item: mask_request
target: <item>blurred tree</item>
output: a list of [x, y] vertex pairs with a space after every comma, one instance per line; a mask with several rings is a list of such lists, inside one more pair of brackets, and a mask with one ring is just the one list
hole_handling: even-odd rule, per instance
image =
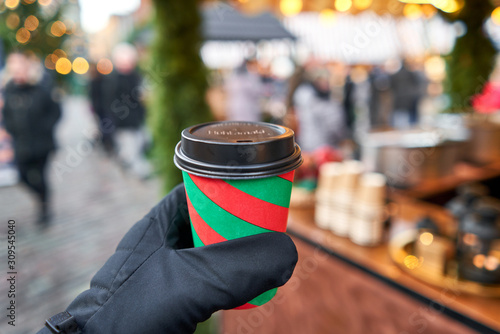
[[45, 0], [41, 1], [31, 0], [0, 0], [0, 35], [5, 52], [8, 53], [14, 50], [23, 51], [31, 51], [43, 58], [55, 50], [61, 47], [66, 35], [66, 26], [59, 20], [62, 10], [64, 9], [65, 1], [57, 1]]
[[479, 1], [473, 0], [466, 0], [463, 7], [458, 13], [450, 14], [442, 13], [446, 18], [453, 21], [460, 21], [464, 23], [466, 28], [465, 34], [457, 39], [452, 51], [446, 58], [446, 64], [447, 76], [445, 82], [445, 92], [450, 96], [450, 103], [449, 110], [453, 112], [462, 112], [471, 107], [471, 97], [481, 92], [484, 85], [488, 80], [490, 74], [494, 68], [496, 51], [492, 42], [485, 32], [484, 25], [485, 20], [489, 18], [494, 7], [488, 0]]
[[205, 100], [205, 95], [207, 87], [207, 73], [200, 56], [201, 38], [201, 19], [198, 9], [198, 0], [169, 1], [155, 0], [154, 3], [156, 11], [156, 35], [152, 54], [153, 68], [157, 78], [155, 84], [149, 122], [152, 126], [155, 146], [153, 153], [155, 162], [164, 181], [164, 191], [167, 192], [183, 180], [181, 173], [174, 165], [173, 158], [175, 146], [180, 139], [181, 131], [188, 126], [211, 120], [211, 115]]

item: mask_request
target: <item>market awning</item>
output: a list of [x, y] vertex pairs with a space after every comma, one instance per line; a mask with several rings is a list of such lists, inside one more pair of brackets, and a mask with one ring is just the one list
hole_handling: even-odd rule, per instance
[[226, 4], [217, 2], [206, 5], [202, 9], [202, 15], [203, 19], [202, 28], [202, 32], [205, 40], [220, 41], [254, 41], [280, 39], [290, 39], [294, 40], [297, 38], [287, 30], [274, 15], [268, 12], [253, 16], [248, 16], [241, 13], [232, 7]]

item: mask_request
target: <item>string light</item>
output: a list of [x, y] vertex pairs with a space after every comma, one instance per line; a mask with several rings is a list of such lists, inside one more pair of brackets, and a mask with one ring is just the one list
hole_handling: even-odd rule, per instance
[[20, 2], [19, 0], [5, 0], [5, 6], [10, 9], [12, 10], [18, 7], [18, 6]]
[[30, 32], [26, 29], [26, 28], [22, 27], [16, 32], [16, 39], [19, 43], [24, 44], [25, 44], [30, 40], [31, 36]]
[[336, 16], [335, 11], [329, 8], [322, 10], [319, 15], [320, 23], [323, 25], [327, 26], [331, 25], [335, 22]]
[[345, 12], [349, 10], [352, 6], [352, 0], [336, 0], [335, 3], [335, 9], [341, 12]]
[[66, 27], [64, 23], [60, 21], [55, 21], [51, 26], [51, 32], [54, 36], [59, 37], [60, 37], [66, 33]]
[[20, 20], [19, 16], [15, 13], [10, 13], [12, 14], [9, 14], [6, 20], [6, 25], [8, 28], [13, 30], [13, 29], [17, 28], [20, 22]]
[[302, 10], [302, 6], [303, 6], [302, 0], [280, 0], [280, 9], [284, 16], [292, 16], [297, 14]]
[[423, 13], [422, 12], [420, 5], [416, 4], [406, 4], [404, 7], [403, 11], [403, 15], [408, 18], [411, 19], [417, 19], [421, 17]]
[[39, 25], [39, 20], [33, 15], [31, 15], [27, 17], [24, 24], [25, 28], [31, 31], [33, 31], [37, 29]]
[[364, 10], [368, 8], [372, 5], [372, 0], [354, 0], [353, 5], [357, 10]]
[[101, 74], [106, 75], [110, 74], [113, 70], [113, 66], [112, 62], [108, 59], [106, 58], [102, 58], [104, 59], [100, 59], [97, 64], [97, 71]]
[[89, 65], [86, 59], [82, 58], [83, 57], [78, 57], [73, 61], [73, 65], [72, 66], [74, 72], [78, 74], [86, 74], [89, 69]]
[[56, 63], [56, 64], [55, 68], [57, 72], [61, 74], [66, 75], [70, 73], [72, 68], [72, 63], [66, 58], [59, 58]]
[[491, 18], [494, 24], [499, 25], [500, 25], [500, 7], [496, 7], [491, 14]]
[[[55, 64], [53, 56], [54, 56], [53, 54], [49, 54], [45, 59], [44, 63], [46, 68], [50, 70], [54, 70], [55, 68]], [[56, 57], [57, 59], [57, 56]]]
[[51, 4], [52, 2], [52, 0], [38, 0], [38, 3], [42, 6], [47, 6]]

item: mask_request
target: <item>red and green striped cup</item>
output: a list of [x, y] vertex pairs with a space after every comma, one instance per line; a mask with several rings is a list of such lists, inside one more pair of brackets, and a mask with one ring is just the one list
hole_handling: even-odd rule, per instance
[[[194, 244], [197, 247], [256, 234], [271, 232], [285, 232], [294, 171], [302, 162], [300, 150], [294, 139], [293, 131], [282, 126], [257, 122], [214, 122], [197, 125], [186, 129], [182, 133], [181, 141], [176, 148], [174, 162], [183, 172]], [[276, 288], [262, 294], [237, 309], [247, 309], [262, 305], [274, 297]]]

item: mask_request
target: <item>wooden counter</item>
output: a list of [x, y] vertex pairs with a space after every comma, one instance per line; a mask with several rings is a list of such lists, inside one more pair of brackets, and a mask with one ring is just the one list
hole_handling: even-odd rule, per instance
[[[292, 209], [289, 218], [289, 232], [293, 237], [299, 253], [299, 261], [291, 280], [278, 291], [277, 297], [263, 307], [242, 311], [224, 311], [222, 333], [268, 334], [319, 333], [382, 333], [386, 334], [459, 333], [498, 333], [500, 329], [500, 299], [482, 298], [461, 293], [452, 289], [436, 288], [418, 280], [398, 268], [389, 257], [386, 244], [374, 247], [363, 247], [352, 243], [349, 239], [336, 236], [332, 233], [318, 228], [313, 221], [314, 214], [312, 210], [302, 209]], [[399, 205], [398, 216], [403, 221], [413, 221], [428, 214], [441, 223], [447, 218], [442, 209], [433, 205], [408, 200]], [[402, 227], [396, 223], [395, 229]]]

